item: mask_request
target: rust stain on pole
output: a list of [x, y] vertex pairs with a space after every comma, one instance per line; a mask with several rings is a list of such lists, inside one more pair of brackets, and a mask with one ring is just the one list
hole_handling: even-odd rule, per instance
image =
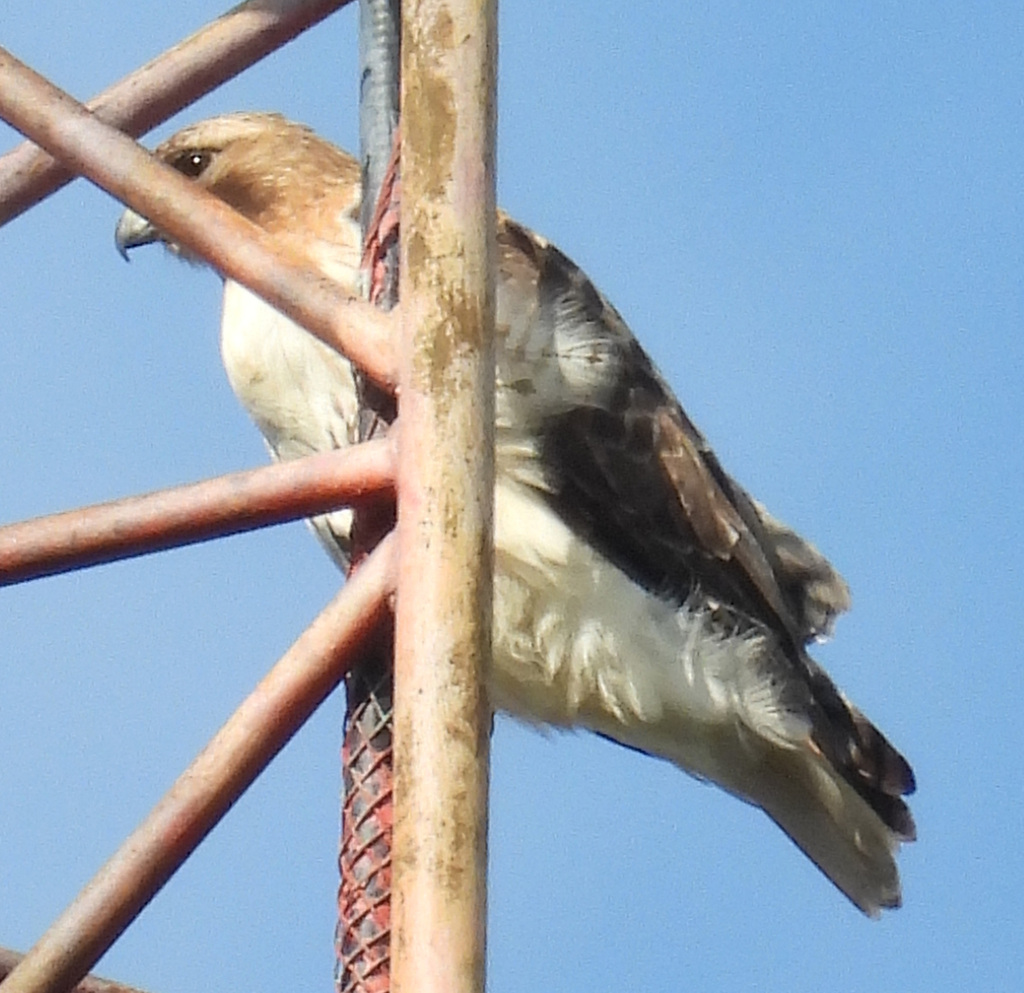
[[402, 180], [400, 290], [403, 346], [400, 362], [399, 503], [400, 574], [396, 628], [395, 799], [392, 980], [395, 993], [479, 993], [484, 987], [487, 804], [490, 714], [482, 679], [490, 648], [493, 475], [494, 178], [496, 6], [487, 0], [404, 0], [402, 48]]

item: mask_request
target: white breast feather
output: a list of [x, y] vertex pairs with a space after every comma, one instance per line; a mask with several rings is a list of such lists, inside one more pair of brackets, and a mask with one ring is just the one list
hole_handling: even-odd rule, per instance
[[351, 444], [356, 440], [357, 409], [355, 383], [349, 362], [236, 282], [227, 281], [224, 290], [221, 347], [223, 361], [234, 392], [257, 423], [274, 452], [283, 459]]
[[[350, 362], [239, 284], [227, 280], [224, 291], [221, 342], [222, 358], [232, 389], [260, 429], [274, 458], [285, 460], [350, 445], [357, 440], [357, 394]], [[311, 524], [326, 548], [342, 568], [347, 567], [348, 545], [352, 524], [352, 510], [344, 509], [312, 519]]]
[[[713, 630], [704, 611], [684, 603], [681, 608], [645, 590], [571, 531], [534, 487], [540, 478], [535, 445], [499, 415], [498, 485], [496, 490], [495, 663], [490, 687], [495, 705], [532, 722], [591, 727], [640, 749], [666, 754], [664, 740], [672, 742], [672, 759], [698, 776], [722, 779], [705, 739], [731, 726], [741, 736], [743, 727], [773, 741], [790, 744], [807, 733], [804, 720], [779, 708], [776, 695], [756, 663], [765, 646], [759, 635], [727, 642]], [[239, 285], [230, 281], [225, 284], [222, 355], [232, 387], [265, 436], [274, 456], [285, 459], [354, 443], [356, 439], [356, 393], [350, 363]], [[337, 559], [339, 539], [344, 550], [352, 523], [349, 510], [315, 520], [314, 528]], [[516, 406], [529, 399], [504, 389], [498, 397]], [[533, 355], [534, 369], [546, 366]]]
[[706, 740], [732, 726], [735, 736], [749, 732], [790, 746], [807, 734], [806, 720], [781, 708], [757, 661], [766, 648], [760, 634], [727, 641], [713, 629], [706, 611], [684, 603], [680, 608], [642, 588], [577, 536], [553, 512], [540, 494], [499, 473], [496, 491], [495, 662], [491, 691], [494, 704], [527, 720], [566, 726], [580, 724], [611, 735], [631, 746], [665, 755], [662, 738], [674, 742], [669, 757], [698, 776], [721, 779], [718, 762], [708, 762]]

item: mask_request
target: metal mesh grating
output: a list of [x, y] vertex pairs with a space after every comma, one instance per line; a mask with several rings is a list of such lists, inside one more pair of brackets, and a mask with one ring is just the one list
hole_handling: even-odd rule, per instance
[[389, 963], [391, 875], [391, 843], [393, 810], [391, 713], [392, 705], [392, 630], [389, 624], [378, 633], [372, 651], [347, 679], [348, 709], [342, 755], [344, 783], [341, 844], [339, 862], [341, 881], [339, 890], [335, 985], [339, 993], [386, 993], [389, 987]]

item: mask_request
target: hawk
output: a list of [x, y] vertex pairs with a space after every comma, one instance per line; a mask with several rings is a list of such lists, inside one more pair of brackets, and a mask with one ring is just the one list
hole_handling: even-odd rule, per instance
[[[895, 853], [916, 831], [904, 797], [916, 786], [909, 763], [842, 693], [808, 653], [808, 645], [830, 634], [834, 617], [849, 607], [848, 586], [823, 556], [746, 492], [724, 469], [617, 311], [569, 258], [543, 238], [500, 212], [497, 219], [495, 553], [493, 655], [487, 686], [494, 706], [535, 724], [588, 729], [636, 750], [658, 756], [764, 810], [859, 909], [873, 917], [902, 900]], [[273, 235], [283, 255], [360, 291], [360, 168], [353, 158], [306, 128], [275, 114], [238, 112], [184, 127], [154, 153]], [[224, 289], [220, 347], [230, 384], [264, 436], [274, 459], [288, 459], [357, 442], [361, 412], [356, 378], [348, 361], [230, 279]], [[350, 555], [352, 516], [346, 509], [311, 522], [330, 553], [343, 568]], [[142, 216], [127, 209], [115, 229], [119, 251], [166, 239]]]

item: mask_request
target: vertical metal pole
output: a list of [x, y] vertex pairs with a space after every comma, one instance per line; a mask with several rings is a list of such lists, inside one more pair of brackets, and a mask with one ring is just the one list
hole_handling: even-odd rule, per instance
[[[361, 224], [364, 240], [367, 236], [392, 150], [394, 134], [398, 125], [400, 85], [400, 32], [401, 0], [360, 0], [359, 9], [360, 89], [360, 158], [364, 196], [361, 205]], [[397, 246], [387, 253], [388, 280], [378, 299], [379, 305], [390, 311], [397, 299]]]
[[[392, 746], [393, 676], [393, 633], [389, 624], [378, 630], [346, 680], [347, 708], [342, 752], [343, 792], [335, 979], [336, 993], [388, 993], [390, 982], [391, 837], [393, 793]], [[392, 149], [399, 111], [400, 0], [359, 0], [360, 95], [360, 155], [363, 192], [361, 218], [364, 248]], [[394, 400], [357, 372], [361, 403], [360, 440], [384, 433], [394, 416]], [[394, 524], [394, 506], [382, 504], [360, 510], [353, 533], [356, 562]], [[381, 260], [386, 276], [374, 295], [378, 306], [390, 311], [397, 300], [398, 243], [391, 243]]]
[[400, 566], [396, 621], [395, 788], [392, 920], [392, 981], [394, 993], [483, 993], [485, 956], [487, 803], [490, 713], [482, 678], [490, 647], [492, 565], [495, 211], [494, 185], [495, 97], [497, 44], [495, 0], [402, 0], [402, 173], [400, 273], [401, 325], [398, 523]]

